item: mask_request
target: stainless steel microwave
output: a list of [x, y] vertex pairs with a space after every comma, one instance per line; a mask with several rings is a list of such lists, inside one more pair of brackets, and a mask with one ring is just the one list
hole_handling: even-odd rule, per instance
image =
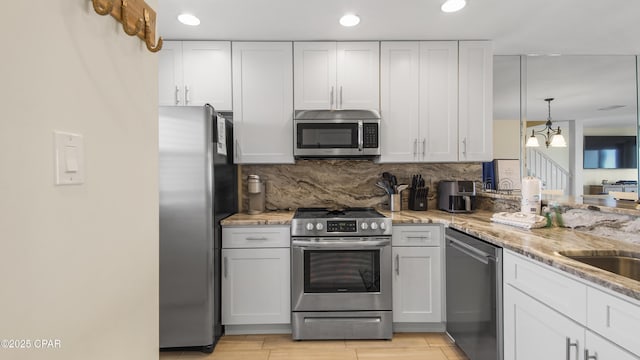
[[294, 157], [299, 158], [342, 158], [371, 157], [380, 155], [380, 114], [374, 110], [297, 110], [294, 114]]

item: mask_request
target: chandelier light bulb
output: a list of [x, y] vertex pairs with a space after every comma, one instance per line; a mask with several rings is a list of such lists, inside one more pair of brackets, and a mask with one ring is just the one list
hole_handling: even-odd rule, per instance
[[533, 135], [528, 138], [526, 143], [526, 147], [540, 147], [539, 141], [538, 141], [537, 137], [534, 136], [536, 135]]
[[567, 144], [562, 134], [555, 134], [557, 135], [553, 135], [551, 141], [550, 146], [553, 147], [567, 147]]

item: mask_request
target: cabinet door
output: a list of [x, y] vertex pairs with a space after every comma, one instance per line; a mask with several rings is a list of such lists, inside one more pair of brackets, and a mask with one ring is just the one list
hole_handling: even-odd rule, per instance
[[300, 110], [327, 109], [335, 109], [336, 89], [336, 42], [294, 42], [294, 87], [295, 109]]
[[158, 100], [160, 106], [171, 106], [184, 105], [183, 83], [182, 42], [178, 41], [164, 41], [162, 49], [158, 54], [159, 56], [158, 62], [159, 70], [159, 80], [158, 84], [159, 90], [159, 96]]
[[286, 248], [277, 248], [273, 249], [222, 249], [222, 324], [227, 325], [270, 324], [285, 324], [290, 323], [290, 250]]
[[582, 353], [584, 349], [584, 331], [583, 327], [509, 285], [505, 285], [504, 290], [504, 359], [517, 360], [561, 359], [574, 360], [582, 359]]
[[586, 333], [586, 348], [589, 356], [596, 356], [593, 358], [587, 359], [585, 355], [584, 360], [638, 360], [640, 357], [635, 356], [619, 347], [613, 343], [587, 330]]
[[191, 106], [201, 106], [207, 103], [211, 104], [216, 110], [232, 111], [231, 90], [231, 55], [230, 42], [202, 41], [184, 41], [182, 46], [183, 52], [184, 78], [185, 104]]
[[587, 289], [587, 324], [589, 328], [624, 348], [636, 354], [640, 354], [640, 338], [637, 333], [640, 326], [640, 307], [637, 302], [631, 302], [631, 299], [626, 300], [616, 295], [617, 296], [589, 287]]
[[381, 42], [381, 80], [381, 151], [380, 162], [412, 162], [418, 160], [419, 88], [419, 42]]
[[379, 42], [338, 42], [337, 47], [337, 109], [366, 109], [379, 110]]
[[422, 160], [430, 162], [441, 161], [458, 161], [457, 141], [458, 137], [458, 52], [457, 41], [446, 41], [420, 42], [420, 102], [419, 109], [420, 113], [419, 151]]
[[393, 273], [393, 322], [442, 322], [442, 314], [441, 247], [393, 247], [393, 260], [394, 264]]
[[292, 42], [234, 42], [232, 47], [233, 77], [234, 138], [235, 142], [235, 163], [294, 163], [293, 154], [293, 117]]
[[459, 103], [459, 161], [491, 161], [493, 156], [493, 54], [491, 41], [461, 41], [459, 45], [459, 74], [460, 78]]

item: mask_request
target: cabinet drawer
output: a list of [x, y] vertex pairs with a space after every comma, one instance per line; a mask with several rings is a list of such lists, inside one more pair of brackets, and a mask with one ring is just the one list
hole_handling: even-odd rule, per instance
[[626, 301], [618, 297], [593, 288], [588, 288], [587, 293], [587, 308], [588, 328], [601, 335], [605, 338], [637, 355], [640, 355], [640, 343], [638, 335], [638, 330], [640, 327], [640, 305]]
[[223, 227], [222, 232], [222, 248], [256, 248], [279, 247], [290, 247], [290, 226], [256, 226], [254, 227]]
[[586, 325], [586, 302], [587, 286], [581, 283], [547, 268], [543, 265], [536, 264], [531, 260], [523, 258], [511, 252], [505, 252], [504, 261], [504, 283], [516, 288], [547, 305], [582, 325]]
[[441, 246], [443, 237], [442, 226], [437, 224], [432, 225], [394, 225], [392, 232], [392, 246]]

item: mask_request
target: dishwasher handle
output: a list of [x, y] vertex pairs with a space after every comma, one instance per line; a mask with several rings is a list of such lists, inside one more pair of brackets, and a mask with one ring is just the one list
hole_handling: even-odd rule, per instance
[[448, 245], [465, 254], [483, 263], [483, 264], [487, 264], [491, 261], [494, 262], [498, 262], [498, 259], [494, 256], [471, 246], [452, 237], [447, 235], [446, 238], [448, 241]]

